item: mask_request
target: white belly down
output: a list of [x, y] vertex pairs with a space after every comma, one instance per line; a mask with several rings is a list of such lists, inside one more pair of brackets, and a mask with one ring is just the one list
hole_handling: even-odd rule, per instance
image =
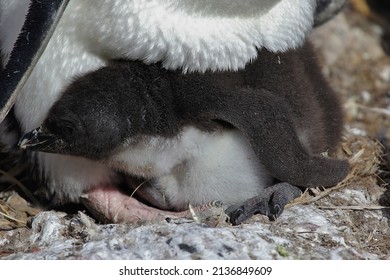
[[194, 205], [201, 205], [214, 200], [222, 201], [225, 205], [241, 204], [246, 200], [259, 194], [266, 187], [272, 185], [272, 178], [260, 163], [246, 139], [239, 130], [231, 129], [207, 133], [192, 127], [186, 127], [180, 135], [174, 138], [151, 137], [139, 144], [126, 146], [108, 161], [110, 165], [126, 173], [146, 178], [153, 187], [164, 195], [166, 204], [174, 210], [181, 210], [188, 209], [188, 204]]

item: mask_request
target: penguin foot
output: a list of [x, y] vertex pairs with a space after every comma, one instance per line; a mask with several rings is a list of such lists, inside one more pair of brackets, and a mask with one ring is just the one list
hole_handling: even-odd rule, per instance
[[168, 221], [180, 218], [188, 218], [193, 221], [206, 224], [213, 227], [219, 226], [223, 224], [227, 218], [223, 210], [222, 203], [218, 201], [213, 201], [204, 205], [196, 206], [189, 205], [189, 209], [184, 211], [177, 212], [173, 211], [162, 210], [153, 206], [147, 205], [126, 193], [116, 186], [112, 185], [103, 185], [101, 186], [96, 186], [81, 197], [81, 202], [89, 211], [94, 218], [103, 223], [124, 223], [155, 222]]
[[114, 185], [106, 185], [102, 186], [96, 186], [84, 194], [81, 198], [81, 202], [89, 211], [94, 218], [103, 223], [126, 223], [149, 222], [156, 222], [163, 221], [168, 217], [191, 217], [191, 213], [188, 211], [178, 212], [166, 211], [144, 204], [135, 198], [124, 192]]
[[247, 200], [242, 205], [236, 206], [232, 206], [228, 207], [225, 211], [230, 218], [230, 222], [234, 225], [240, 224], [251, 217], [256, 214], [261, 214], [266, 215], [272, 222], [281, 215], [284, 209], [285, 205], [293, 199], [299, 197], [302, 193], [300, 189], [297, 187], [285, 182], [281, 182], [265, 189], [263, 193]]

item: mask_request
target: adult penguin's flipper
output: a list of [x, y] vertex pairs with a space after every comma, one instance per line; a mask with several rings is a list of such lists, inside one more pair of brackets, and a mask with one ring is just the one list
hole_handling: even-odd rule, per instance
[[4, 70], [0, 75], [0, 122], [2, 122], [14, 104], [16, 98], [20, 92], [43, 52], [49, 41], [69, 1], [70, 0], [54, 0], [50, 1], [46, 0], [33, 0], [30, 5], [24, 24], [12, 51], [10, 57]]
[[317, 0], [317, 5], [314, 17], [314, 26], [318, 26], [326, 22], [335, 16], [346, 6], [347, 2], [346, 0]]

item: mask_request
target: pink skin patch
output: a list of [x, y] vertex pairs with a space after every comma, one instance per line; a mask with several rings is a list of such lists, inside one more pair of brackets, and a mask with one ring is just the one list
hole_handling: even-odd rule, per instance
[[95, 187], [82, 196], [82, 202], [88, 209], [99, 221], [107, 223], [133, 223], [141, 221], [150, 221], [154, 222], [161, 221], [168, 217], [191, 217], [190, 211], [175, 212], [159, 210], [159, 209], [148, 206], [131, 197], [127, 194], [123, 192], [115, 186], [111, 185], [103, 185]]

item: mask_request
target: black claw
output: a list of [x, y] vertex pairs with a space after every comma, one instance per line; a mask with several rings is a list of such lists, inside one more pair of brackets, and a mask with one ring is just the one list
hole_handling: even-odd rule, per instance
[[[268, 216], [270, 219], [271, 220], [273, 221], [280, 216], [283, 211], [284, 207], [280, 207], [279, 205], [273, 205], [275, 206], [270, 206], [271, 211], [270, 216]], [[272, 219], [270, 218], [272, 217]]]
[[240, 224], [254, 215], [259, 214], [266, 215], [270, 221], [275, 221], [283, 212], [285, 206], [288, 202], [297, 197], [302, 193], [299, 188], [287, 183], [280, 183], [265, 189], [263, 193], [255, 197], [251, 198], [244, 202], [244, 204], [239, 206], [232, 206], [227, 208], [225, 212], [230, 218], [230, 222], [234, 225]]
[[245, 219], [244, 216], [245, 216], [245, 212], [244, 207], [239, 207], [238, 209], [234, 210], [233, 211], [229, 213], [230, 221], [233, 225], [238, 225], [242, 223]]

